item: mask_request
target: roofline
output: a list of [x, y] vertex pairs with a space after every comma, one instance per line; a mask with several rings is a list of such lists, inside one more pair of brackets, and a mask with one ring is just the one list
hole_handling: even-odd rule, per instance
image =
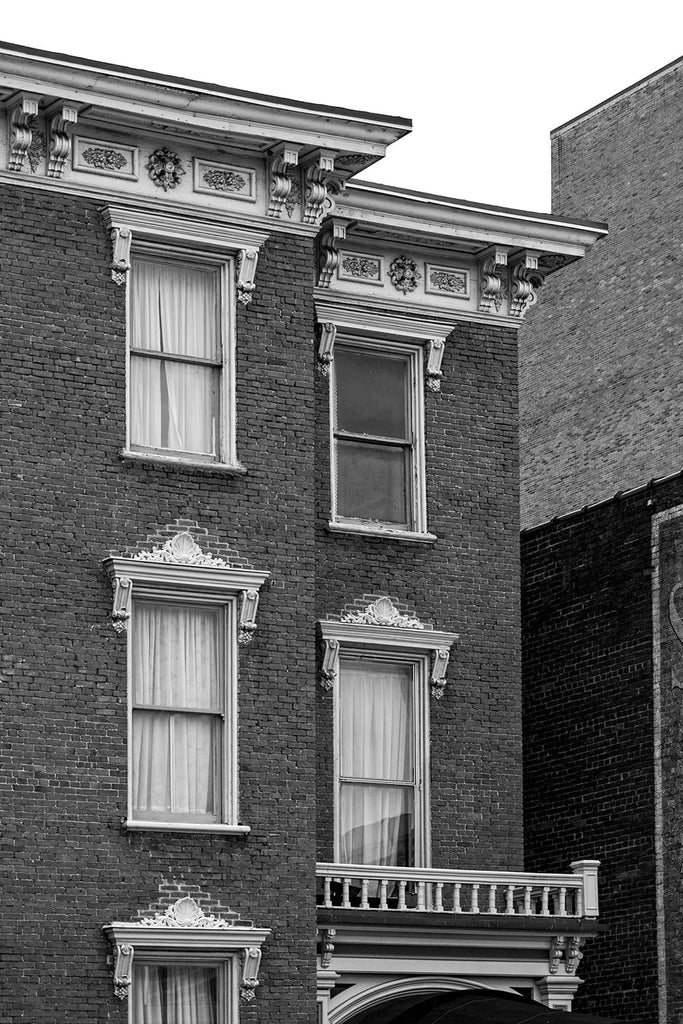
[[349, 192], [356, 190], [370, 191], [378, 194], [382, 193], [423, 203], [440, 206], [456, 210], [460, 209], [485, 214], [508, 216], [537, 223], [547, 223], [552, 225], [593, 229], [600, 234], [607, 234], [608, 228], [607, 223], [584, 220], [570, 220], [561, 216], [475, 202], [372, 182], [355, 177], [346, 187]]
[[683, 468], [670, 474], [660, 477], [654, 477], [645, 483], [626, 490], [616, 492], [610, 496], [595, 502], [589, 503], [543, 521], [533, 526], [523, 527], [520, 531], [521, 536], [525, 536], [584, 514], [634, 496], [652, 490], [657, 487], [683, 477]]
[[596, 112], [631, 92], [641, 87], [651, 80], [667, 72], [683, 60], [683, 56], [680, 56], [667, 64], [605, 99], [565, 122], [555, 128], [551, 129], [550, 136], [552, 137], [566, 128]]
[[244, 90], [235, 89], [216, 84], [170, 75], [130, 67], [22, 45], [0, 40], [0, 52], [39, 58], [54, 64], [74, 65], [83, 70], [105, 71], [122, 78], [143, 80], [155, 85], [191, 89], [196, 92], [250, 101], [269, 106], [274, 104], [298, 110], [327, 114], [334, 114], [354, 120], [377, 123], [403, 129], [401, 136], [412, 130], [412, 119], [397, 116], [356, 110], [348, 108], [323, 104], [313, 104], [303, 101]]

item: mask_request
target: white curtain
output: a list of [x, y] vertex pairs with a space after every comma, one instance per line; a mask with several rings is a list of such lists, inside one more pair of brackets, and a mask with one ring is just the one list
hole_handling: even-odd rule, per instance
[[[215, 820], [220, 816], [221, 740], [221, 694], [221, 609], [208, 607], [139, 601], [135, 605], [132, 630], [133, 690], [133, 801], [136, 817], [154, 819], [168, 815], [196, 820]], [[170, 713], [164, 708], [193, 709], [195, 714]]]
[[[414, 791], [415, 769], [412, 667], [394, 664], [349, 661], [342, 663], [340, 691], [341, 709], [341, 774], [344, 780], [341, 785], [341, 860], [346, 863], [405, 865], [414, 861]], [[382, 785], [382, 779], [399, 784]], [[375, 779], [372, 784], [362, 782]]]
[[132, 991], [133, 1013], [133, 1024], [217, 1024], [217, 969], [209, 967], [183, 966], [170, 966], [166, 967], [135, 965]]
[[[165, 263], [136, 259], [133, 270], [131, 307], [132, 349], [195, 357], [219, 363], [221, 357], [217, 322], [218, 300], [217, 270], [194, 268], [169, 261]], [[132, 353], [130, 367], [131, 411], [131, 444], [205, 454], [216, 454], [219, 368]]]

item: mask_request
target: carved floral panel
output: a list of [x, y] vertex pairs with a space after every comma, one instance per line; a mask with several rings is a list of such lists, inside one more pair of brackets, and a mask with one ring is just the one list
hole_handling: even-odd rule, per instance
[[469, 272], [465, 269], [448, 267], [425, 263], [425, 290], [429, 293], [464, 299], [469, 299], [470, 293]]
[[382, 285], [382, 257], [354, 252], [342, 252], [338, 268], [338, 278], [346, 280], [353, 280], [360, 283]]
[[254, 202], [256, 198], [256, 173], [251, 169], [202, 160], [195, 158], [194, 163], [194, 178], [193, 187], [195, 192], [209, 194], [228, 199], [236, 199]]
[[74, 170], [86, 173], [104, 175], [132, 180], [138, 180], [138, 151], [137, 147], [101, 140], [95, 140], [79, 137], [73, 138], [72, 165]]

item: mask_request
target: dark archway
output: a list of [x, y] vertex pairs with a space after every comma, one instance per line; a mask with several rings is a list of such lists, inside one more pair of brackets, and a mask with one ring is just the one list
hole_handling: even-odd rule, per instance
[[[566, 1011], [553, 1010], [537, 1002], [509, 993], [478, 990], [474, 991], [428, 995], [423, 994], [403, 996], [379, 1006], [372, 1007], [353, 1018], [353, 1024], [567, 1024]], [[619, 1024], [621, 1022], [591, 1015], [572, 1013], [570, 1020], [572, 1024]]]

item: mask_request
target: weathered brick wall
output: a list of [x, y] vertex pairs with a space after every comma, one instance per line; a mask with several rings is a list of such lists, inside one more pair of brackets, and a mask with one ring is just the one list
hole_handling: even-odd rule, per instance
[[657, 957], [656, 953], [651, 558], [651, 512], [676, 500], [674, 484], [657, 489], [655, 505], [648, 504], [649, 494], [643, 492], [522, 534], [522, 598], [525, 763], [525, 833], [527, 870], [566, 870], [569, 859], [599, 858], [600, 922], [608, 926], [607, 933], [589, 942], [578, 974], [586, 981], [576, 997], [576, 1009], [605, 1014], [636, 1024], [650, 1024], [657, 1019]]
[[609, 222], [609, 237], [597, 243], [587, 257], [549, 279], [520, 336], [520, 391], [522, 495], [522, 525], [532, 527], [553, 517], [679, 470], [683, 463], [683, 440], [679, 426], [680, 359], [678, 349], [683, 331], [683, 257], [679, 242], [683, 228], [683, 210], [680, 200], [680, 163], [683, 152], [680, 113], [683, 96], [683, 60], [676, 65], [553, 133], [553, 211], [564, 216]]
[[[462, 324], [446, 344], [441, 393], [425, 392], [425, 419], [428, 527], [439, 538], [432, 546], [364, 536], [331, 534], [326, 529], [330, 516], [329, 451], [329, 384], [319, 376], [316, 385], [317, 435], [316, 618], [336, 618], [364, 595], [384, 594], [405, 605], [424, 622], [461, 635], [452, 651], [444, 698], [431, 701], [431, 769], [432, 863], [439, 867], [520, 868], [522, 863], [520, 689], [518, 634], [518, 540], [516, 336], [513, 330]], [[332, 695], [318, 686], [318, 791], [319, 857], [332, 858]]]
[[[312, 1021], [315, 1013], [314, 908], [314, 660], [313, 469], [312, 242], [274, 233], [260, 260], [256, 293], [249, 308], [238, 307], [237, 407], [239, 455], [249, 471], [240, 477], [120, 461], [125, 435], [125, 292], [109, 279], [110, 249], [98, 202], [3, 186], [0, 207], [2, 258], [1, 297], [3, 448], [3, 633], [0, 698], [4, 740], [0, 753], [3, 834], [0, 843], [5, 914], [0, 999], [2, 1022], [126, 1022], [127, 1005], [115, 998], [101, 926], [112, 920], [128, 920], [157, 899], [162, 884], [187, 883], [273, 933], [265, 948], [258, 997], [241, 1008], [242, 1021]], [[192, 531], [204, 550], [231, 550], [240, 559], [273, 573], [263, 595], [253, 644], [240, 652], [239, 699], [241, 820], [253, 828], [248, 837], [126, 831], [126, 644], [111, 628], [111, 592], [101, 562], [108, 554], [124, 552], [175, 524], [196, 524]]]

